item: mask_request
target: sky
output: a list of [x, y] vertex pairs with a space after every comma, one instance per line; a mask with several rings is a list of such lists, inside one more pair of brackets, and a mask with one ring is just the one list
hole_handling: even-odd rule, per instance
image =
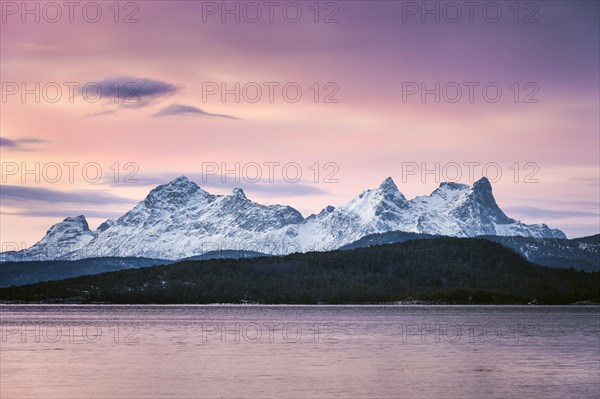
[[0, 227], [2, 250], [32, 246], [54, 224], [69, 216], [84, 214], [92, 228], [129, 210], [156, 186], [184, 174], [211, 193], [226, 194], [241, 186], [251, 200], [266, 204], [288, 204], [307, 216], [329, 205], [340, 205], [391, 176], [407, 198], [429, 194], [443, 181], [471, 183], [486, 174], [491, 181], [497, 202], [509, 216], [527, 223], [544, 223], [564, 231], [570, 238], [600, 233], [600, 171], [600, 54], [599, 1], [474, 2], [471, 9], [462, 2], [351, 1], [213, 2], [193, 1], [77, 2], [73, 9], [61, 2], [1, 2], [0, 73], [2, 88], [0, 107], [0, 152], [2, 168]]

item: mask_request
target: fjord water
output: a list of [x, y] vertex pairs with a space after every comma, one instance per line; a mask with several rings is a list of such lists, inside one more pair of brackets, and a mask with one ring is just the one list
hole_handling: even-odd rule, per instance
[[598, 398], [600, 394], [600, 308], [591, 306], [318, 306], [191, 305], [183, 306], [50, 305], [2, 305], [0, 309], [2, 333], [0, 353], [0, 398], [365, 398], [497, 398], [518, 397], [541, 398]]

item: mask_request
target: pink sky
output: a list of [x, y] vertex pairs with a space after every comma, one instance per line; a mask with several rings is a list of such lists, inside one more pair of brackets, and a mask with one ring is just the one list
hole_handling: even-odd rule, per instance
[[[303, 177], [299, 183], [286, 183], [278, 167], [274, 183], [240, 181], [249, 198], [261, 203], [287, 203], [308, 216], [329, 204], [339, 205], [391, 175], [407, 198], [431, 193], [440, 182], [434, 175], [402, 177], [409, 162], [430, 167], [455, 163], [463, 165], [461, 182], [468, 183], [466, 162], [498, 163], [504, 174], [493, 186], [497, 201], [509, 216], [527, 223], [545, 223], [574, 237], [599, 233], [599, 73], [598, 2], [574, 1], [537, 2], [536, 23], [523, 23], [523, 12], [517, 24], [507, 6], [500, 21], [493, 24], [475, 12], [473, 22], [420, 21], [418, 14], [403, 22], [402, 2], [333, 2], [338, 8], [321, 9], [317, 24], [308, 2], [298, 2], [304, 14], [298, 23], [287, 22], [276, 10], [273, 24], [265, 16], [257, 23], [226, 21], [210, 14], [204, 24], [202, 2], [135, 2], [137, 11], [122, 4], [117, 24], [109, 2], [101, 2], [103, 13], [99, 23], [88, 23], [76, 10], [72, 24], [65, 15], [57, 23], [21, 19], [22, 10], [2, 7], [0, 70], [3, 93], [0, 123], [3, 189], [0, 230], [2, 243], [36, 243], [50, 226], [68, 216], [85, 213], [93, 229], [105, 219], [125, 213], [153, 187], [183, 173], [214, 193], [228, 193], [236, 184], [229, 175], [226, 184], [199, 181], [204, 163], [224, 163], [231, 169], [235, 163], [296, 162], [302, 167]], [[104, 82], [135, 82], [141, 89], [138, 104], [115, 103], [108, 91], [98, 103], [87, 103], [77, 89], [74, 100], [69, 102], [64, 82]], [[479, 82], [473, 102], [468, 102], [466, 88], [460, 101], [435, 103], [431, 94], [423, 104], [417, 94], [403, 101], [403, 86], [408, 82], [426, 83], [428, 87], [449, 82]], [[80, 166], [70, 183], [63, 165], [63, 178], [55, 182], [22, 173], [22, 167], [33, 168], [37, 161], [41, 168], [54, 162], [98, 163], [104, 176], [97, 184], [83, 179]], [[203, 90], [210, 81], [232, 87], [256, 81], [263, 89], [263, 98], [255, 103], [229, 95], [223, 102], [218, 94], [203, 100]], [[33, 88], [38, 81], [41, 87], [53, 81], [64, 87], [58, 102], [6, 94], [15, 84]], [[265, 82], [295, 83], [302, 88], [302, 98], [296, 103], [286, 102], [279, 88], [269, 103]], [[137, 164], [139, 183], [111, 183], [111, 165], [119, 163], [123, 179], [125, 163]], [[481, 87], [491, 81], [504, 90], [501, 100], [493, 104], [482, 98]], [[337, 164], [336, 183], [323, 183], [326, 162]], [[318, 81], [320, 101], [315, 104], [310, 86]], [[323, 103], [323, 99], [336, 88], [337, 103]], [[310, 165], [320, 163], [319, 181], [315, 183]], [[137, 23], [122, 23], [123, 17], [134, 10]], [[173, 115], [152, 116], [175, 103]], [[537, 103], [522, 102], [535, 88]], [[322, 19], [332, 12], [338, 23], [323, 23]], [[517, 162], [521, 168], [517, 181], [510, 167]], [[519, 101], [514, 103], [514, 82], [519, 85]], [[523, 181], [534, 170], [536, 182]], [[474, 179], [482, 176], [481, 166], [476, 168]]]

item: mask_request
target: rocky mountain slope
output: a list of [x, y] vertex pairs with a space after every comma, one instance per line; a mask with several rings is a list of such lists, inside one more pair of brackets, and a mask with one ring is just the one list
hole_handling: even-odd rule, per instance
[[544, 225], [527, 225], [508, 217], [498, 206], [493, 196], [490, 182], [484, 177], [473, 184], [443, 183], [430, 195], [407, 200], [390, 177], [385, 179], [378, 188], [365, 191], [350, 201], [338, 207], [328, 206], [318, 214], [305, 218], [291, 206], [275, 205], [266, 206], [250, 201], [239, 187], [229, 195], [212, 195], [185, 177], [181, 176], [152, 190], [145, 199], [117, 220], [108, 220], [94, 231], [90, 231], [84, 216], [69, 218], [53, 226], [42, 240], [24, 251], [0, 253], [0, 261], [72, 260], [96, 257], [138, 257], [175, 260], [215, 251], [253, 251], [270, 254], [332, 250], [353, 242], [367, 235], [392, 231], [461, 237], [471, 237], [484, 235], [517, 236], [541, 238], [566, 238], [563, 232]]

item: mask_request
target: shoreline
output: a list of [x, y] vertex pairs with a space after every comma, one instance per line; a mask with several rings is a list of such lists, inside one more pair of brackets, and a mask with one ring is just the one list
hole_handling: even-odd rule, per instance
[[336, 306], [384, 306], [388, 307], [399, 306], [459, 306], [463, 307], [474, 306], [480, 307], [489, 306], [539, 307], [552, 307], [567, 306], [571, 307], [586, 306], [600, 307], [600, 302], [589, 300], [580, 301], [572, 303], [556, 304], [528, 303], [465, 303], [418, 301], [375, 302], [347, 303], [127, 303], [105, 302], [65, 301], [41, 301], [1, 300], [0, 306], [23, 305], [48, 305], [52, 306], [59, 305], [72, 306], [72, 305], [95, 306], [162, 306], [166, 307], [185, 306], [249, 306], [296, 306], [303, 307]]

